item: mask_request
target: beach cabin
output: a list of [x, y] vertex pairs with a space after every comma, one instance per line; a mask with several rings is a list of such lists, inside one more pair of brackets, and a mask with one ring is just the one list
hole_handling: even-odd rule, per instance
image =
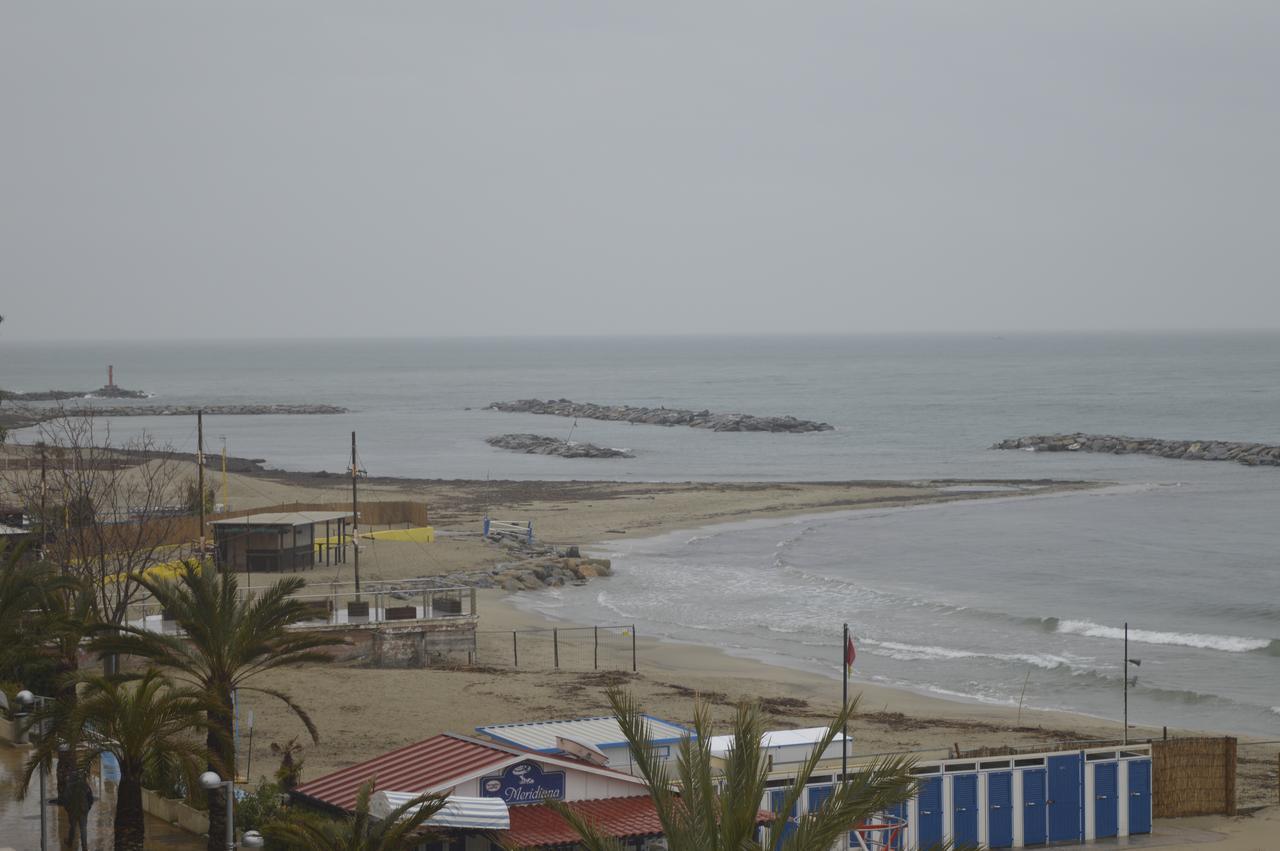
[[346, 559], [346, 544], [353, 515], [349, 512], [321, 511], [302, 511], [252, 514], [241, 517], [213, 521], [215, 562], [219, 569], [249, 574], [256, 573], [294, 571], [311, 568], [317, 564], [345, 563]]
[[295, 804], [338, 814], [351, 813], [361, 784], [375, 778], [378, 790], [369, 803], [371, 814], [380, 818], [419, 794], [448, 795], [447, 806], [428, 821], [428, 826], [438, 837], [419, 846], [419, 851], [496, 851], [508, 847], [535, 849], [575, 849], [578, 837], [568, 823], [543, 803], [547, 798], [562, 801], [628, 848], [649, 851], [665, 848], [660, 823], [643, 780], [588, 759], [562, 753], [548, 754], [455, 734], [441, 734], [305, 783], [290, 793]]
[[[617, 720], [611, 715], [575, 719], [527, 722], [476, 727], [477, 732], [497, 742], [545, 754], [565, 754], [593, 761], [620, 771], [635, 773], [630, 751]], [[679, 743], [684, 736], [693, 737], [693, 731], [681, 725], [645, 714], [650, 740], [656, 754], [666, 761], [673, 761], [678, 754]]]
[[[901, 805], [852, 830], [838, 848], [859, 851], [917, 851], [947, 842], [959, 847], [1014, 848], [1085, 842], [1151, 833], [1152, 821], [1152, 757], [1150, 744], [1023, 753], [1000, 756], [919, 761], [912, 770], [919, 783], [917, 795]], [[775, 812], [782, 807], [800, 761], [807, 758], [823, 729], [770, 732], [761, 740], [772, 761], [762, 808]], [[841, 775], [841, 747], [838, 740], [826, 750], [790, 815], [793, 819], [822, 805]], [[849, 753], [849, 775], [870, 764], [867, 757]], [[728, 736], [713, 739], [712, 756], [723, 755], [733, 740]]]

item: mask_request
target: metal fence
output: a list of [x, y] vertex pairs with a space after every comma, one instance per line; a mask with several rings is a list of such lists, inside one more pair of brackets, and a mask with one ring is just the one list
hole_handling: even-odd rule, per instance
[[512, 630], [478, 630], [476, 634], [476, 663], [482, 665], [540, 670], [555, 669], [578, 670], [637, 670], [636, 637], [634, 624], [554, 628], [535, 628]]

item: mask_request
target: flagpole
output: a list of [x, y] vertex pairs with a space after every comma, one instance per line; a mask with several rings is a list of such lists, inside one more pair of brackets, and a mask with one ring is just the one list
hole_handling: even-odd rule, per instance
[[[848, 706], [848, 687], [849, 667], [847, 657], [847, 650], [849, 639], [849, 628], [847, 622], [843, 626], [843, 640], [841, 646], [841, 655], [843, 668], [842, 689], [842, 705], [845, 710]], [[846, 782], [848, 773], [847, 762], [848, 755], [847, 715], [842, 734], [842, 775], [841, 782]]]
[[1124, 658], [1122, 666], [1122, 673], [1124, 680], [1124, 729], [1122, 741], [1124, 745], [1127, 745], [1128, 731], [1128, 701], [1127, 697], [1128, 685], [1128, 665], [1130, 664], [1128, 654], [1128, 622], [1124, 623]]

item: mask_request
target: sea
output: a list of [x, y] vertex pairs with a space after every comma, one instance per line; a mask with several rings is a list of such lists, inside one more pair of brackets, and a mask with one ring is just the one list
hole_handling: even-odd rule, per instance
[[[982, 480], [1092, 480], [1110, 484], [1083, 492], [1031, 495], [1012, 484], [985, 484], [990, 500], [739, 522], [594, 545], [615, 560], [616, 576], [584, 586], [523, 594], [521, 603], [556, 617], [591, 623], [635, 623], [641, 635], [720, 646], [732, 653], [840, 677], [842, 626], [848, 622], [857, 646], [854, 678], [965, 701], [1068, 710], [1119, 720], [1127, 667], [1131, 723], [1280, 738], [1280, 469], [1126, 456], [991, 450], [1004, 437], [1067, 431], [1280, 443], [1280, 334], [1174, 334], [797, 337], [694, 337], [24, 343], [0, 340], [0, 387], [17, 390], [97, 388], [112, 363], [118, 384], [154, 394], [147, 404], [331, 403], [351, 409], [341, 416], [206, 417], [206, 445], [289, 471], [346, 470], [352, 430], [358, 432], [360, 464], [369, 474], [433, 478], [661, 481]], [[795, 416], [829, 422], [834, 431], [810, 434], [735, 434], [493, 412], [488, 402], [532, 397]], [[485, 445], [485, 436], [528, 431], [632, 450], [633, 460], [574, 460], [509, 453]], [[145, 433], [190, 452], [197, 436], [192, 418], [120, 418], [100, 425], [117, 443]]]

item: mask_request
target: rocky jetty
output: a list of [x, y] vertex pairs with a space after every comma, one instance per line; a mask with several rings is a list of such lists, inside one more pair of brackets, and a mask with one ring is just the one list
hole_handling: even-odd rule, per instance
[[792, 416], [760, 416], [738, 413], [713, 413], [708, 410], [696, 411], [684, 409], [653, 408], [626, 406], [607, 406], [588, 403], [576, 403], [567, 399], [551, 400], [528, 399], [508, 402], [494, 402], [487, 408], [504, 412], [541, 414], [588, 419], [668, 426], [685, 426], [723, 432], [755, 432], [800, 433], [834, 430], [832, 426], [826, 423], [798, 419]]
[[48, 402], [65, 401], [76, 399], [110, 398], [115, 399], [145, 399], [150, 397], [143, 391], [125, 389], [115, 385], [107, 385], [95, 391], [77, 391], [51, 390], [27, 392], [17, 392], [0, 390], [0, 400], [16, 402]]
[[552, 437], [526, 433], [524, 434], [505, 434], [487, 438], [486, 443], [495, 447], [526, 454], [546, 455], [567, 458], [634, 458], [633, 454], [625, 450], [602, 447], [594, 444], [572, 442]]
[[1168, 440], [1155, 438], [1076, 433], [1072, 434], [1038, 435], [1006, 439], [993, 445], [992, 449], [1018, 449], [1051, 452], [1076, 451], [1115, 454], [1142, 454], [1165, 458], [1188, 460], [1231, 461], [1251, 466], [1280, 466], [1280, 446], [1258, 443], [1205, 440]]
[[118, 406], [63, 406], [59, 407], [26, 405], [0, 410], [0, 426], [12, 429], [32, 427], [40, 423], [64, 417], [88, 417], [195, 416], [198, 410], [210, 416], [297, 415], [327, 415], [348, 413], [348, 408], [324, 404], [276, 404], [266, 405], [244, 404], [243, 405], [179, 406], [144, 405]]

